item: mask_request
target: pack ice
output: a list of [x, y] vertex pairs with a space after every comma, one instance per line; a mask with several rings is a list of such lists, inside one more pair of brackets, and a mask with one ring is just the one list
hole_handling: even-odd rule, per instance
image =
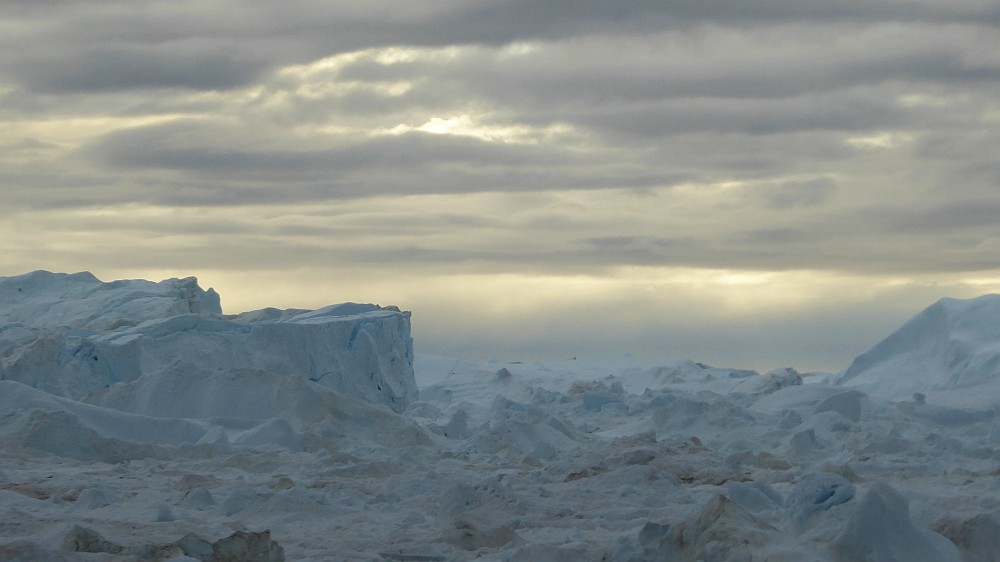
[[527, 363], [473, 362], [413, 353], [408, 312], [373, 305], [339, 304], [314, 311], [269, 309], [236, 315], [222, 315], [218, 295], [189, 279], [101, 282], [91, 275], [38, 273], [0, 279], [0, 561], [276, 561], [280, 560], [519, 561], [681, 561], [964, 562], [1000, 560], [999, 426], [997, 297], [937, 303], [838, 373], [801, 373], [787, 366], [763, 374], [685, 360], [642, 360], [628, 356]]

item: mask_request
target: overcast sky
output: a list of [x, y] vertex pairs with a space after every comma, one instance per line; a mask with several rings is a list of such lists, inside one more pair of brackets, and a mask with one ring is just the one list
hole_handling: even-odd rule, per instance
[[1000, 4], [995, 0], [854, 0], [630, 1], [626, 0], [234, 1], [5, 0], [0, 6], [0, 276], [35, 270], [91, 271], [103, 279], [190, 276], [220, 291], [227, 313], [268, 306], [309, 308], [342, 301], [379, 302], [412, 310], [416, 351], [484, 359], [521, 360], [618, 353], [697, 360], [722, 366], [839, 370], [913, 314], [943, 296], [968, 297], [1000, 290]]

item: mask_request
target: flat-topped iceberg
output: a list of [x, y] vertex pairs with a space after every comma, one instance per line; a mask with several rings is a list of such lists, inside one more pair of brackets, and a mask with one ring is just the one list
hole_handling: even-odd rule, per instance
[[61, 274], [38, 271], [24, 275], [0, 279], [0, 379], [17, 381], [61, 397], [96, 400], [123, 384], [139, 384], [146, 388], [166, 388], [171, 378], [190, 380], [191, 375], [207, 377], [250, 370], [276, 375], [298, 375], [327, 388], [402, 412], [417, 396], [412, 366], [413, 354], [409, 312], [379, 305], [347, 303], [312, 311], [267, 309], [236, 315], [222, 315], [218, 293], [200, 288], [195, 278], [170, 279], [157, 283], [140, 280], [102, 282], [89, 273]]

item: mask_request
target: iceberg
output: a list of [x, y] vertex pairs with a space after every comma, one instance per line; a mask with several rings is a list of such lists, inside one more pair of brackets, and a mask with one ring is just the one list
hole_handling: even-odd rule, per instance
[[936, 391], [952, 391], [977, 388], [998, 383], [1000, 375], [1000, 295], [987, 295], [967, 300], [945, 298], [928, 307], [883, 340], [855, 359], [836, 381], [838, 385], [850, 386], [874, 396], [890, 400], [909, 399], [915, 394]]
[[189, 381], [191, 375], [207, 378], [243, 371], [261, 371], [278, 376], [299, 375], [323, 387], [401, 412], [418, 397], [413, 372], [413, 346], [410, 331], [410, 313], [391, 306], [348, 303], [310, 311], [266, 309], [235, 315], [222, 314], [219, 296], [213, 289], [202, 290], [194, 277], [161, 281], [126, 280], [104, 283], [89, 273], [63, 274], [40, 271], [0, 280], [0, 380], [16, 381], [55, 395], [80, 400], [106, 393], [116, 386], [145, 379], [147, 387], [164, 388], [173, 380]]

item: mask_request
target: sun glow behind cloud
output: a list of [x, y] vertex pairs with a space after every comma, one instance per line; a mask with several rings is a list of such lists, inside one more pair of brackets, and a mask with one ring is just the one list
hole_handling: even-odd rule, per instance
[[914, 140], [912, 136], [902, 133], [882, 133], [880, 134], [856, 137], [851, 137], [845, 140], [845, 143], [853, 148], [860, 149], [889, 149], [896, 148], [904, 144], [912, 142]]
[[400, 124], [386, 131], [387, 134], [398, 135], [416, 131], [439, 135], [450, 135], [472, 137], [483, 141], [524, 144], [537, 144], [558, 135], [564, 135], [570, 133], [570, 128], [563, 123], [541, 128], [531, 127], [524, 125], [499, 125], [485, 123], [466, 114], [444, 118], [433, 117], [421, 125], [415, 126]]
[[[13, 242], [4, 267], [29, 270], [32, 263], [62, 263], [67, 271], [88, 269], [105, 279], [198, 274], [203, 284], [221, 291], [225, 311], [234, 312], [275, 305], [309, 308], [346, 300], [399, 304], [413, 310], [421, 349], [523, 360], [553, 355], [612, 353], [660, 338], [667, 351], [714, 363], [771, 368], [759, 346], [802, 346], [802, 318], [852, 313], [861, 319], [874, 302], [898, 306], [876, 324], [870, 317], [849, 343], [857, 350], [915, 310], [895, 302], [903, 295], [931, 300], [941, 293], [962, 297], [1000, 289], [1000, 271], [974, 277], [933, 274], [851, 274], [809, 269], [768, 269], [640, 265], [596, 266], [595, 257], [585, 252], [562, 255], [533, 243], [539, 221], [554, 226], [548, 237], [570, 241], [601, 230], [590, 209], [594, 206], [642, 217], [636, 210], [650, 195], [635, 194], [632, 202], [615, 190], [525, 197], [502, 193], [351, 200], [327, 205], [274, 205], [211, 209], [129, 205], [19, 213], [0, 225], [0, 235]], [[814, 359], [809, 368], [841, 369], [834, 359]], [[452, 227], [447, 234], [436, 228], [446, 204]], [[715, 341], [710, 335], [725, 326], [736, 332]], [[519, 247], [524, 251], [506, 256], [495, 254]], [[186, 263], [183, 268], [162, 268], [163, 263]], [[568, 209], [576, 204], [577, 217]]]
[[[980, 294], [982, 286], [971, 287], [962, 279], [848, 277], [815, 271], [739, 272], [667, 268], [630, 268], [599, 276], [574, 275], [486, 274], [414, 272], [415, 283], [387, 275], [384, 267], [346, 271], [304, 268], [291, 275], [274, 273], [237, 275], [227, 272], [207, 272], [207, 279], [224, 294], [224, 306], [237, 310], [296, 294], [306, 308], [325, 302], [321, 295], [351, 294], [356, 300], [387, 302], [385, 294], [413, 310], [417, 341], [421, 349], [485, 358], [523, 361], [575, 355], [614, 354], [627, 350], [641, 355], [687, 357], [718, 364], [739, 365], [765, 370], [779, 366], [769, 358], [775, 347], [784, 351], [791, 362], [793, 353], [812, 353], [812, 361], [799, 367], [833, 370], [844, 368], [829, 345], [850, 346], [858, 353], [915, 312], [906, 303], [908, 299], [931, 299], [942, 290], [961, 298]], [[841, 327], [836, 330], [815, 326], [810, 319], [820, 316]]]
[[430, 49], [388, 47], [343, 53], [306, 64], [285, 66], [275, 73], [278, 89], [306, 99], [320, 99], [330, 96], [341, 96], [356, 93], [396, 97], [403, 96], [414, 87], [413, 81], [405, 80], [362, 80], [342, 77], [344, 71], [355, 65], [374, 64], [384, 67], [395, 65], [419, 63], [428, 64], [446, 64], [460, 56], [462, 49], [457, 47]]

